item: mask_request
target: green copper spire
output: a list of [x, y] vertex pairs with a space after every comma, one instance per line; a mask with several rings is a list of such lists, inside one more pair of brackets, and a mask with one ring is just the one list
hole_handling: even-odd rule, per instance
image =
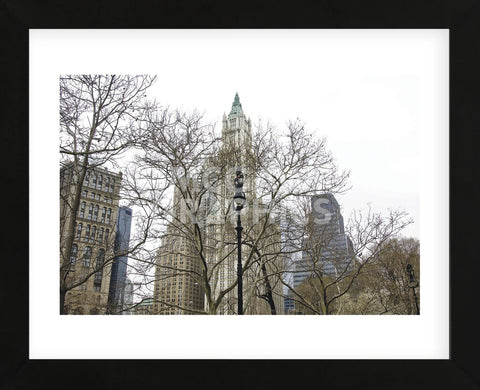
[[242, 107], [239, 99], [238, 92], [236, 92], [230, 115], [239, 114]]

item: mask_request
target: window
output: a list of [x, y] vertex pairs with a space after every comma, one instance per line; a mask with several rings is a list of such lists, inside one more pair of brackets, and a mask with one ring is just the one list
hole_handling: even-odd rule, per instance
[[78, 246], [75, 244], [73, 244], [71, 250], [70, 258], [70, 262], [71, 264], [75, 264], [77, 258]]
[[106, 196], [104, 196], [104, 201], [105, 203], [108, 202], [108, 197]]
[[103, 223], [105, 222], [106, 208], [107, 207], [103, 207], [102, 209], [101, 222]]
[[90, 236], [90, 231], [91, 227], [92, 226], [88, 225], [86, 227], [85, 237], [85, 241], [88, 241]]
[[109, 235], [109, 229], [106, 229], [105, 234], [105, 242], [108, 243]]
[[91, 234], [90, 238], [90, 242], [92, 242], [92, 244], [95, 240], [96, 236], [96, 226], [94, 226], [93, 225]]
[[100, 287], [101, 285], [103, 274], [102, 270], [96, 272], [94, 278], [94, 285]]
[[105, 250], [100, 248], [96, 261], [95, 269], [98, 270], [95, 274], [94, 279], [94, 287], [95, 291], [100, 291], [101, 287], [102, 279], [103, 275], [103, 271], [102, 267], [104, 262], [105, 254]]
[[87, 219], [91, 220], [92, 219], [93, 209], [93, 205], [94, 204], [90, 203], [88, 213]]
[[104, 249], [100, 249], [98, 253], [98, 255], [96, 261], [96, 269], [100, 269], [103, 265], [105, 257], [105, 251]]
[[110, 178], [108, 177], [106, 177], [105, 182], [105, 192], [108, 192], [109, 191], [110, 183]]
[[82, 196], [85, 197], [89, 196], [88, 195], [88, 191], [84, 190], [82, 192]]
[[115, 179], [112, 178], [110, 182], [110, 192], [114, 192]]
[[92, 186], [92, 188], [96, 188], [97, 182], [97, 177], [96, 173], [93, 173]]
[[98, 241], [101, 242], [103, 241], [104, 229], [103, 227], [99, 229]]
[[96, 188], [99, 190], [103, 189], [102, 188], [103, 176], [101, 175], [99, 175], [98, 183]]
[[93, 192], [92, 191], [90, 196], [93, 200], [95, 197], [95, 193]]
[[86, 204], [85, 202], [82, 202], [80, 207], [80, 211], [79, 216], [80, 218], [84, 218], [84, 216]]
[[94, 209], [93, 220], [95, 221], [99, 220], [98, 219], [99, 206], [97, 205], [95, 205]]
[[106, 218], [106, 223], [109, 224], [110, 224], [111, 216], [111, 208], [108, 208], [108, 210]]
[[79, 223], [77, 226], [77, 232], [76, 237], [79, 238], [81, 237], [82, 231], [82, 223]]
[[101, 198], [100, 194], [96, 194], [96, 200], [100, 200]]
[[84, 182], [85, 186], [89, 186], [89, 183], [90, 173], [88, 170], [86, 173]]
[[82, 262], [84, 266], [88, 267], [90, 265], [90, 261], [92, 252], [92, 248], [90, 246], [86, 246], [83, 253], [83, 258]]
[[230, 119], [230, 127], [233, 128], [235, 127], [236, 123], [236, 119], [234, 118], [235, 119]]

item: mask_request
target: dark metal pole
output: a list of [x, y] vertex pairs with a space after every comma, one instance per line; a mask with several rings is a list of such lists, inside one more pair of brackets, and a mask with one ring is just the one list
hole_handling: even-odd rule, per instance
[[238, 256], [237, 270], [238, 286], [238, 315], [243, 315], [243, 277], [242, 263], [241, 254], [241, 234], [243, 227], [241, 226], [240, 211], [238, 211], [237, 224], [236, 228], [237, 234]]
[[413, 289], [413, 293], [415, 302], [416, 310], [416, 314], [419, 315], [420, 313], [419, 307], [418, 304], [416, 292], [414, 287]]

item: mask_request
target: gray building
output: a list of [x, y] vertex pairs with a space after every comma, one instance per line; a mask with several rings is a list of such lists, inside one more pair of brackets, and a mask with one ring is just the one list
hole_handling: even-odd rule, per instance
[[324, 275], [339, 275], [346, 269], [352, 258], [353, 254], [353, 246], [351, 240], [345, 233], [343, 217], [340, 212], [340, 206], [334, 196], [329, 193], [311, 196], [311, 213], [309, 223], [309, 232], [308, 236], [305, 240], [305, 249], [302, 254], [302, 258], [295, 261], [294, 283], [294, 287], [298, 287], [305, 279], [313, 274], [313, 270]]
[[116, 229], [115, 244], [115, 253], [119, 255], [113, 260], [112, 266], [108, 302], [109, 312], [112, 314], [122, 310], [124, 303], [124, 293], [127, 280], [126, 273], [127, 273], [128, 255], [124, 253], [127, 252], [129, 248], [130, 234], [131, 228], [132, 210], [125, 206], [120, 206], [119, 209]]
[[126, 278], [125, 287], [123, 293], [123, 307], [124, 311], [121, 313], [124, 315], [130, 315], [131, 313], [131, 309], [133, 305], [133, 298], [134, 286], [133, 284], [127, 276]]
[[285, 295], [284, 296], [284, 314], [294, 314], [295, 310], [295, 302], [291, 296], [287, 294]]

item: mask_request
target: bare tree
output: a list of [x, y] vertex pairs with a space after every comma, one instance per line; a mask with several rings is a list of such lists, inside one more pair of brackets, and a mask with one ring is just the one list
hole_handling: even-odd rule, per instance
[[[72, 158], [75, 169], [73, 195], [68, 201], [70, 214], [63, 222], [66, 233], [62, 238], [61, 296], [93, 275], [98, 270], [73, 284], [69, 282], [69, 256], [73, 239], [75, 215], [78, 208], [81, 186], [88, 168], [114, 161], [125, 150], [134, 148], [136, 156], [124, 172], [122, 199], [137, 209], [139, 238], [130, 254], [135, 263], [129, 268], [143, 297], [142, 302], [152, 303], [155, 312], [173, 314], [233, 314], [237, 312], [235, 263], [237, 254], [233, 198], [233, 180], [237, 167], [241, 166], [245, 176], [246, 203], [241, 213], [243, 228], [242, 238], [244, 289], [244, 309], [247, 314], [279, 314], [283, 305], [284, 287], [305, 312], [317, 314], [345, 313], [345, 300], [358, 288], [365, 272], [377, 257], [382, 245], [401, 231], [409, 222], [403, 212], [393, 212], [387, 217], [371, 212], [354, 214], [348, 225], [347, 234], [351, 238], [348, 254], [331, 248], [331, 231], [321, 230], [314, 224], [308, 204], [312, 196], [328, 193], [333, 194], [348, 190], [348, 172], [340, 171], [326, 147], [326, 141], [308, 132], [300, 119], [287, 123], [284, 131], [278, 131], [273, 125], [260, 122], [252, 133], [250, 120], [243, 120], [247, 130], [243, 135], [231, 132], [218, 135], [213, 124], [206, 123], [199, 112], [188, 114], [145, 103], [143, 93], [153, 80], [140, 76], [131, 84], [137, 92], [121, 109], [108, 109], [106, 95], [117, 88], [110, 87], [108, 81], [100, 88], [100, 101], [87, 99], [97, 87], [85, 87], [92, 78], [82, 76], [79, 81], [75, 78], [65, 78], [65, 107], [62, 112], [62, 123], [65, 128], [61, 151]], [[305, 256], [310, 279], [298, 289], [290, 282], [292, 256]], [[176, 297], [168, 296], [171, 286], [176, 286]], [[334, 267], [335, 273], [327, 272], [326, 263]], [[85, 107], [101, 107], [97, 114]], [[78, 88], [67, 92], [70, 82]], [[325, 262], [325, 252], [330, 251], [329, 259]]]
[[[379, 246], [374, 257], [363, 273], [359, 288], [346, 301], [348, 311], [360, 314], [416, 314], [420, 303], [420, 293], [419, 289], [420, 275], [420, 244], [418, 239], [402, 237], [396, 237], [386, 241]], [[408, 264], [412, 267], [412, 281], [407, 268]]]
[[[412, 222], [405, 212], [392, 211], [386, 216], [373, 212], [369, 207], [367, 211], [354, 211], [348, 222], [345, 234], [350, 241], [350, 248], [346, 251], [334, 246], [334, 238], [336, 234], [329, 229], [318, 229], [312, 217], [311, 209], [307, 208], [306, 223], [304, 227], [304, 234], [307, 238], [301, 242], [302, 255], [306, 258], [301, 269], [297, 269], [291, 272], [303, 272], [309, 274], [304, 282], [296, 288], [290, 283], [285, 283], [289, 290], [290, 295], [296, 303], [297, 310], [303, 314], [353, 314], [350, 303], [350, 309], [345, 308], [346, 301], [354, 296], [362, 294], [367, 306], [374, 301], [368, 294], [372, 286], [365, 282], [367, 273], [372, 272], [372, 266], [376, 263], [384, 245], [399, 234], [403, 228]], [[361, 311], [354, 314], [366, 314], [368, 307], [364, 307]]]
[[[60, 77], [60, 151], [62, 158], [62, 166], [68, 166], [71, 171], [66, 191], [61, 194], [61, 201], [65, 209], [61, 219], [60, 242], [60, 312], [65, 314], [65, 296], [68, 291], [82, 284], [92, 276], [92, 272], [88, 272], [81, 278], [71, 278], [72, 265], [70, 260], [75, 231], [75, 220], [79, 209], [82, 188], [88, 169], [115, 163], [115, 159], [140, 139], [144, 115], [150, 108], [145, 99], [145, 93], [154, 81], [155, 77], [145, 76], [91, 75], [67, 75]], [[105, 258], [102, 268], [111, 262], [111, 258]]]
[[236, 303], [233, 299], [238, 280], [231, 273], [236, 255], [236, 246], [232, 202], [234, 169], [240, 162], [246, 175], [248, 203], [242, 211], [244, 225], [243, 240], [244, 249], [243, 264], [246, 285], [245, 298], [245, 311], [255, 314], [255, 302], [257, 298], [265, 300], [271, 313], [276, 313], [275, 301], [283, 300], [283, 295], [278, 288], [281, 284], [284, 242], [279, 220], [294, 204], [307, 196], [326, 191], [339, 192], [346, 189], [348, 173], [339, 171], [331, 155], [326, 151], [325, 142], [308, 133], [300, 120], [288, 123], [285, 133], [281, 134], [270, 125], [259, 125], [242, 151], [223, 137], [217, 136], [212, 125], [204, 125], [200, 114], [163, 113], [150, 118], [150, 133], [128, 176], [129, 185], [139, 201], [155, 205], [162, 214], [170, 216], [164, 221], [163, 256], [174, 258], [180, 256], [184, 261], [197, 264], [199, 268], [182, 266], [174, 260], [160, 264], [151, 260], [151, 267], [156, 266], [156, 284], [180, 283], [180, 276], [188, 279], [204, 293], [205, 307], [190, 308], [186, 302], [161, 301], [155, 303], [167, 308], [175, 308], [184, 312], [217, 314], [224, 311], [235, 313]]

